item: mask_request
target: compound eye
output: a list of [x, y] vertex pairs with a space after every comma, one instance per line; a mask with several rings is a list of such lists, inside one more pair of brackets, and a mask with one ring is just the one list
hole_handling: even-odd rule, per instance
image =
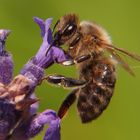
[[76, 27], [77, 29], [76, 25], [71, 23], [72, 24], [68, 24], [64, 30], [63, 35], [68, 36], [72, 34], [74, 31], [75, 33]]

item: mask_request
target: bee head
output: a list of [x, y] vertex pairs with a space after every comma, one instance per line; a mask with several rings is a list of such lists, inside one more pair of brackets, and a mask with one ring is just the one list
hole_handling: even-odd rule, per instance
[[54, 45], [58, 45], [57, 46], [65, 44], [69, 44], [69, 42], [74, 35], [77, 31], [78, 27], [77, 28], [78, 24], [78, 17], [74, 14], [68, 14], [64, 16], [59, 19], [55, 26], [56, 27], [56, 31], [54, 35]]

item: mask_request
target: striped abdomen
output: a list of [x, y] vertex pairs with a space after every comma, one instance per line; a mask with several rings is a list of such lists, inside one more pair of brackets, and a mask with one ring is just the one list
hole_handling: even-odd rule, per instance
[[82, 122], [85, 123], [97, 118], [103, 111], [107, 106], [109, 103], [112, 96], [115, 84], [116, 79], [115, 72], [115, 67], [113, 63], [108, 59], [106, 58], [98, 60], [95, 61], [92, 61], [84, 68], [80, 71], [80, 79], [84, 79], [89, 82], [85, 87], [79, 90], [78, 102], [77, 106]]

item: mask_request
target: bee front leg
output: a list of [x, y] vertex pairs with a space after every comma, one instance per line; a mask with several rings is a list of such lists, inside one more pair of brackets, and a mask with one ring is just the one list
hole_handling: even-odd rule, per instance
[[83, 55], [78, 57], [74, 59], [67, 60], [60, 63], [61, 64], [65, 66], [69, 66], [77, 64], [87, 60], [91, 58], [92, 57], [94, 56], [91, 54], [86, 54], [88, 55]]
[[87, 82], [85, 81], [83, 81], [67, 77], [66, 77], [62, 75], [50, 75], [48, 76], [43, 78], [42, 81], [45, 80], [46, 80], [50, 83], [55, 85], [62, 86], [64, 88], [71, 88], [69, 89], [74, 88], [74, 89], [77, 88], [75, 89], [82, 87], [84, 87], [85, 86]]

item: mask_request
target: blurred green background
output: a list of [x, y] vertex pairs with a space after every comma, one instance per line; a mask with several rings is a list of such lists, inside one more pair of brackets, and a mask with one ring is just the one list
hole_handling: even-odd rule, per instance
[[[8, 39], [7, 43], [7, 47], [9, 51], [13, 54], [15, 65], [15, 69], [14, 73], [18, 74], [20, 70], [30, 57], [34, 55], [39, 48], [42, 41], [40, 35], [39, 29], [37, 25], [32, 21], [33, 16], [38, 16], [41, 18], [45, 19], [49, 17], [54, 17], [53, 25], [59, 17], [67, 13], [77, 13], [80, 17], [81, 20], [91, 20], [95, 21], [104, 27], [110, 34], [115, 45], [140, 54], [140, 0], [84, 0], [58, 0], [11, 0], [0, 0], [0, 28], [7, 28], [12, 30], [12, 32]], [[96, 120], [88, 124], [81, 124], [80, 120], [77, 114], [76, 105], [75, 103], [70, 109], [67, 116], [62, 120], [61, 129], [62, 140], [133, 140], [140, 140], [140, 71], [140, 63], [129, 59], [127, 59], [128, 63], [132, 66], [136, 74], [136, 78], [131, 76], [121, 68], [118, 66], [117, 78], [117, 82], [114, 95], [109, 106], [105, 112]], [[39, 110], [40, 112], [48, 108], [52, 109], [57, 110], [63, 100], [70, 91], [55, 87], [51, 86], [44, 82], [36, 91], [37, 96], [41, 99], [40, 106]], [[51, 73], [55, 73], [67, 75], [73, 77], [77, 77], [76, 71], [74, 67], [69, 67], [65, 68], [62, 66], [55, 65], [45, 71], [47, 74]], [[44, 131], [34, 139], [35, 140], [43, 140]]]

